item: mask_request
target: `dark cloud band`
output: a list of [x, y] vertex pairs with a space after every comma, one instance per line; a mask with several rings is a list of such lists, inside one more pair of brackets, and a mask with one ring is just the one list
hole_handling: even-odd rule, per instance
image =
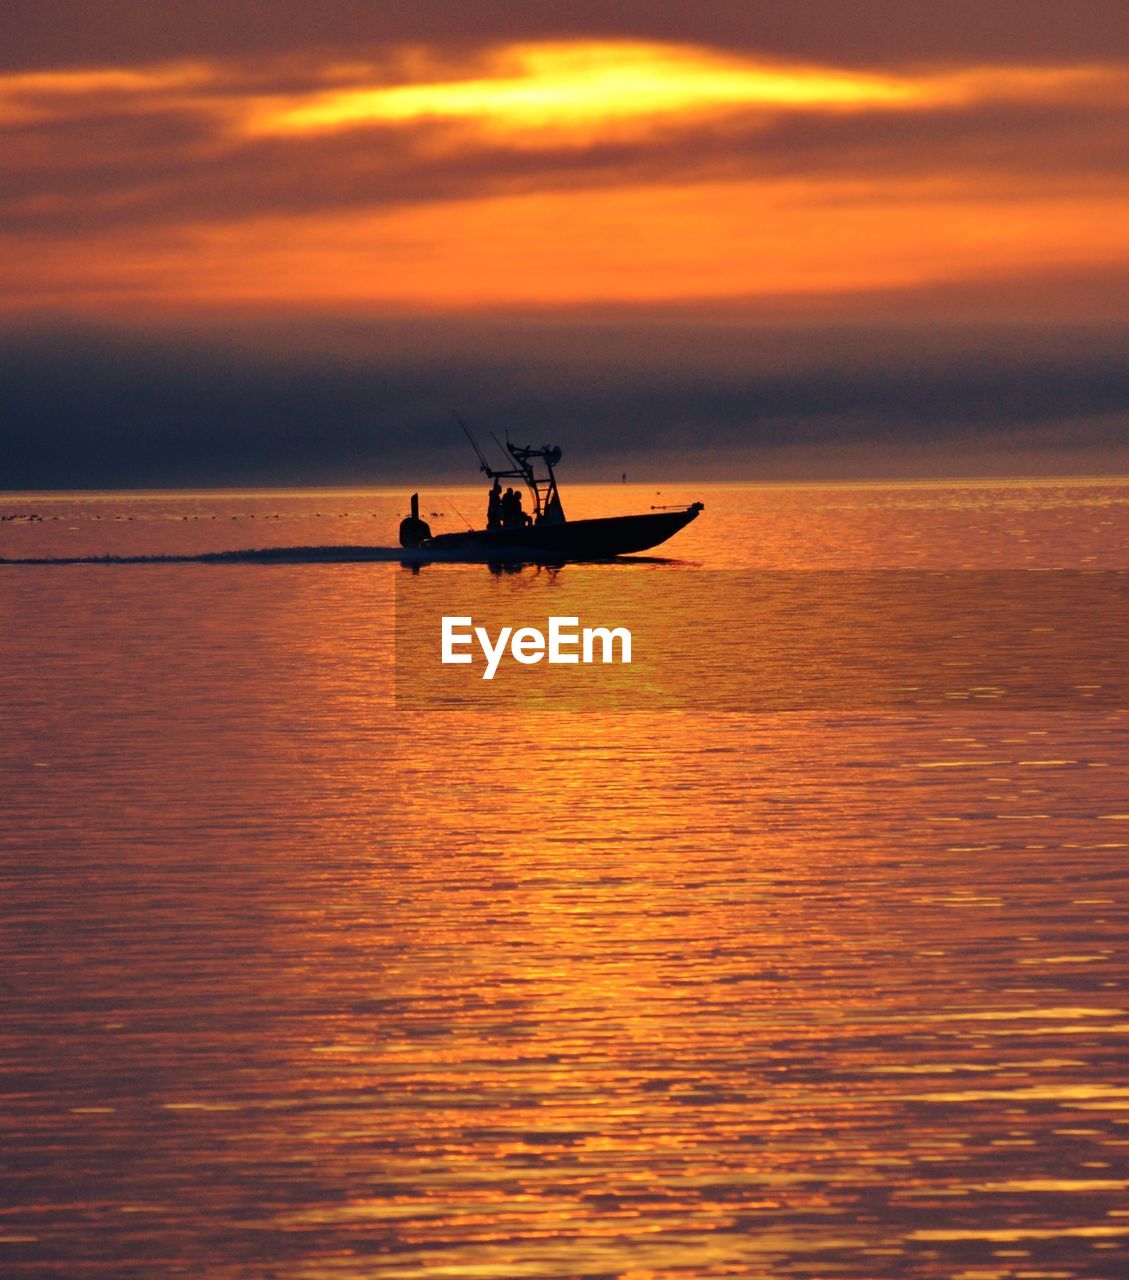
[[284, 334], [266, 324], [225, 341], [59, 329], [7, 340], [0, 352], [0, 375], [7, 391], [0, 433], [7, 487], [384, 482], [421, 470], [473, 478], [451, 411], [456, 407], [483, 427], [566, 443], [577, 475], [684, 454], [693, 470], [710, 469], [701, 459], [730, 454], [729, 474], [771, 474], [774, 455], [802, 448], [864, 474], [877, 455], [932, 450], [958, 470], [974, 473], [984, 452], [1010, 450], [1022, 472], [1025, 452], [1086, 458], [1097, 472], [1124, 460], [1129, 449], [1129, 338], [1120, 330], [918, 331], [887, 327], [789, 330], [737, 325], [719, 335], [711, 326], [624, 320], [617, 323], [545, 322], [524, 329], [479, 321], [327, 322]]

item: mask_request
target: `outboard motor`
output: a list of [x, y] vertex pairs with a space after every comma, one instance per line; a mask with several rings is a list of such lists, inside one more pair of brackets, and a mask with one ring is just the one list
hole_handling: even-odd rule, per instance
[[429, 525], [419, 517], [419, 494], [414, 492], [411, 496], [411, 514], [400, 522], [399, 537], [401, 546], [406, 549], [418, 549], [425, 540], [431, 538], [431, 530]]

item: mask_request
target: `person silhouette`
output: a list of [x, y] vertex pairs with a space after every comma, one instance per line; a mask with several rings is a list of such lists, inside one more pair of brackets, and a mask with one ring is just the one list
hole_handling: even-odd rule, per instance
[[501, 498], [501, 511], [503, 527], [512, 527], [519, 522], [516, 511], [520, 503], [520, 498], [510, 486]]
[[503, 521], [503, 513], [502, 492], [499, 480], [495, 479], [488, 500], [487, 529], [491, 530], [501, 528]]

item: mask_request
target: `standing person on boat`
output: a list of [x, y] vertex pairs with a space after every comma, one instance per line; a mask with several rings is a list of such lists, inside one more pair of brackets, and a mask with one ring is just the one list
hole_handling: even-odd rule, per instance
[[518, 522], [515, 517], [515, 499], [517, 495], [512, 487], [508, 487], [500, 501], [502, 521], [503, 527], [509, 528], [514, 526]]
[[487, 529], [492, 530], [502, 527], [503, 521], [503, 507], [501, 486], [499, 481], [496, 477], [488, 499]]

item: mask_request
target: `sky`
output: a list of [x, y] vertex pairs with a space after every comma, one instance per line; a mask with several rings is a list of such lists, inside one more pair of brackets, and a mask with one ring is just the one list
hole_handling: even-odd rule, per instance
[[516, 439], [563, 444], [576, 477], [671, 474], [778, 479], [1129, 472], [1129, 15], [1123, 2], [812, 0], [683, 4], [368, 2], [6, 0], [0, 33], [0, 488], [263, 483], [377, 483], [426, 474], [474, 477], [452, 414]]

